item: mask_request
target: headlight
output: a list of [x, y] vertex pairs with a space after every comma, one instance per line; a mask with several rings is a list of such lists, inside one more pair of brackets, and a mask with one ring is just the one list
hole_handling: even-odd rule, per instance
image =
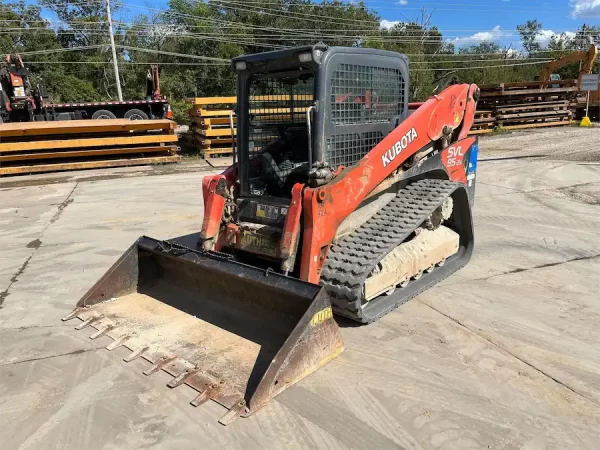
[[301, 53], [297, 56], [299, 57], [299, 61], [304, 63], [312, 61], [312, 53], [310, 52], [303, 52], [305, 53]]

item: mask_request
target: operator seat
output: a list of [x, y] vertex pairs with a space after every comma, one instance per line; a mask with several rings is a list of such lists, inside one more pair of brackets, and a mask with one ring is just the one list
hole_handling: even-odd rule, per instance
[[308, 160], [308, 139], [306, 133], [295, 132], [279, 127], [280, 138], [268, 146], [259, 156], [262, 171], [269, 195], [288, 198], [291, 194], [291, 190], [294, 184], [299, 183], [306, 183], [308, 180], [309, 165]]

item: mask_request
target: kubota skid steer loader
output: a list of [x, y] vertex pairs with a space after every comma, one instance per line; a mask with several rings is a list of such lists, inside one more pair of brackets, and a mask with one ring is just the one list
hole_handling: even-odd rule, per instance
[[408, 61], [404, 55], [378, 50], [317, 45], [234, 58], [232, 67], [238, 74], [237, 143], [233, 165], [222, 174], [203, 179], [204, 217], [198, 238], [191, 244], [176, 240], [162, 241], [142, 236], [77, 304], [77, 308], [63, 319], [80, 318], [79, 329], [90, 325], [97, 330], [91, 338], [107, 335], [114, 339], [108, 350], [124, 345], [131, 350], [126, 362], [142, 356], [151, 363], [145, 374], [163, 370], [174, 376], [168, 387], [186, 384], [198, 391], [194, 406], [211, 399], [230, 409], [221, 420], [225, 425], [264, 406], [272, 397], [343, 352], [343, 342], [332, 312], [368, 324], [467, 264], [473, 249], [472, 211], [478, 139], [466, 136], [473, 122], [479, 91], [476, 85], [452, 85], [408, 116]]

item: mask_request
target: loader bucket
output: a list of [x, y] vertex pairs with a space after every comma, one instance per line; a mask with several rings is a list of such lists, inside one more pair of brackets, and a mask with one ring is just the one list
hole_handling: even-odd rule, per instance
[[89, 325], [96, 329], [91, 339], [106, 335], [114, 340], [106, 348], [112, 350], [122, 345], [131, 351], [125, 362], [141, 357], [153, 364], [143, 373], [147, 375], [163, 370], [174, 377], [167, 385], [174, 388], [185, 383], [198, 392], [192, 403], [195, 407], [212, 399], [230, 410], [219, 422], [227, 424], [241, 416], [248, 416], [268, 403], [271, 398], [341, 353], [343, 349], [342, 337], [332, 315], [330, 302], [322, 287], [236, 262], [223, 255], [192, 250], [169, 241], [160, 241], [142, 236], [79, 301], [75, 310], [62, 320], [77, 317], [83, 321], [76, 328], [80, 329]]

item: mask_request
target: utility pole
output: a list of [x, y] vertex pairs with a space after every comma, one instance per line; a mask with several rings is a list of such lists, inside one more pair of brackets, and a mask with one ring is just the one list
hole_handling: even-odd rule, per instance
[[118, 96], [118, 101], [123, 101], [118, 65], [115, 46], [114, 38], [113, 33], [111, 16], [110, 7], [110, 0], [106, 0], [106, 5], [107, 15], [109, 30], [110, 39], [112, 51], [112, 56], [116, 81], [117, 90]]

